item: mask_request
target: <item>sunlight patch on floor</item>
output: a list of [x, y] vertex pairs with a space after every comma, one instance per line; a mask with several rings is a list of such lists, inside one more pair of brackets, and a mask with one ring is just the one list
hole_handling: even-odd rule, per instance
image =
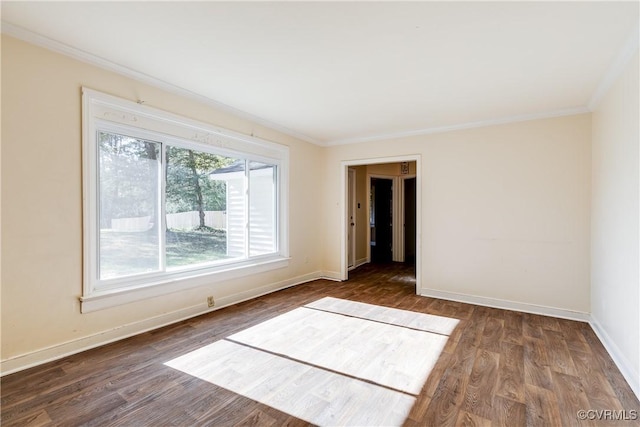
[[326, 311], [390, 324], [444, 335], [450, 335], [458, 324], [459, 320], [452, 318], [375, 305], [331, 297], [325, 297], [304, 306], [309, 308], [313, 308]]
[[298, 308], [165, 363], [169, 366], [314, 424], [321, 425], [400, 425], [405, 420], [457, 321], [452, 319], [333, 298], [323, 298], [304, 307]]

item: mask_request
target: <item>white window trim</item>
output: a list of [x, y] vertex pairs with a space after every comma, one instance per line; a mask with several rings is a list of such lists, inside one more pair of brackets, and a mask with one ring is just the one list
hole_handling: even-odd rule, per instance
[[[288, 174], [289, 150], [287, 146], [226, 130], [144, 105], [82, 87], [83, 110], [82, 123], [83, 158], [83, 292], [80, 298], [82, 314], [89, 312], [209, 284], [286, 267], [289, 259], [288, 230]], [[166, 144], [203, 150], [207, 147], [222, 155], [239, 156], [252, 160], [276, 164], [278, 177], [276, 216], [277, 251], [273, 254], [198, 268], [127, 278], [114, 282], [114, 287], [98, 286], [97, 267], [98, 224], [97, 217], [97, 154], [96, 133], [98, 129], [121, 131], [133, 130], [138, 135], [147, 135], [151, 141], [159, 138]]]

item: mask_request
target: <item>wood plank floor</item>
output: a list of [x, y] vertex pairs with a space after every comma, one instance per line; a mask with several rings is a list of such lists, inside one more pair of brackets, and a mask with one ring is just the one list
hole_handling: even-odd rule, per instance
[[578, 410], [612, 410], [617, 417], [640, 414], [640, 404], [588, 324], [584, 323], [415, 296], [411, 267], [400, 263], [381, 266], [365, 265], [352, 272], [350, 280], [342, 283], [318, 280], [223, 309], [186, 321], [4, 377], [1, 381], [1, 426], [63, 425], [68, 426], [157, 426], [180, 425], [237, 426], [308, 425], [304, 421], [163, 365], [167, 361], [320, 298], [328, 296], [460, 319], [406, 421], [406, 426], [544, 426], [605, 425], [640, 426], [638, 420], [578, 420]]

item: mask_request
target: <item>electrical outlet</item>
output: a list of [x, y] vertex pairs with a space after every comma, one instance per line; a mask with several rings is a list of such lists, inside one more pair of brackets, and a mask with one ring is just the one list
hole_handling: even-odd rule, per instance
[[213, 307], [215, 304], [214, 297], [212, 296], [208, 296], [207, 299], [207, 303], [208, 307]]

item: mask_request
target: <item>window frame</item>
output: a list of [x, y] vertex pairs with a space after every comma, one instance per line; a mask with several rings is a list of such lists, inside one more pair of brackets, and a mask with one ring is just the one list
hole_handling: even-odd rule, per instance
[[[288, 266], [288, 185], [289, 147], [230, 131], [83, 87], [82, 92], [83, 204], [83, 288], [81, 299], [81, 313], [89, 312], [213, 283], [263, 272]], [[164, 173], [167, 145], [243, 159], [247, 166], [252, 162], [260, 162], [276, 166], [274, 177], [276, 183], [275, 188], [274, 225], [275, 249], [273, 253], [250, 256], [248, 249], [250, 235], [249, 216], [245, 217], [245, 244], [247, 251], [244, 257], [225, 262], [216, 262], [175, 269], [171, 271], [166, 270], [166, 251], [161, 254], [160, 271], [150, 272], [103, 280], [99, 279], [99, 246], [100, 242], [99, 211], [99, 149], [97, 141], [98, 132], [113, 133], [160, 143], [161, 159], [160, 163], [161, 175], [158, 202], [160, 206], [159, 249], [165, 248], [165, 184]], [[250, 171], [245, 166], [245, 214], [248, 214], [250, 192], [248, 190]]]

